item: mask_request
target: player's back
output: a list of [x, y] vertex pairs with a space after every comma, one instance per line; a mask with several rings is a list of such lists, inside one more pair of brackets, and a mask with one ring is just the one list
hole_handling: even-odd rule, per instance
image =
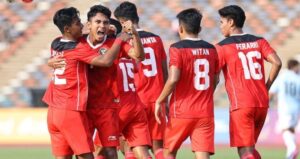
[[122, 107], [127, 106], [126, 108], [128, 108], [128, 106], [126, 105], [133, 106], [131, 105], [136, 106], [133, 108], [131, 106], [131, 109], [142, 109], [143, 108], [140, 102], [140, 100], [137, 94], [136, 89], [134, 82], [134, 73], [137, 71], [136, 66], [137, 68], [136, 64], [133, 59], [121, 58], [119, 60], [117, 72], [118, 72], [117, 76], [119, 95], [120, 93], [120, 104]]
[[267, 59], [267, 56], [275, 52], [270, 46], [267, 41], [263, 38], [248, 34], [240, 34], [231, 36], [225, 39], [216, 45], [219, 57], [219, 66], [223, 71], [225, 79], [225, 83], [226, 87], [229, 97], [231, 105], [231, 110], [237, 109], [243, 107], [268, 107], [268, 96], [267, 89], [265, 84], [264, 63], [264, 59]]
[[270, 90], [270, 92], [279, 94], [278, 95], [278, 106], [281, 107], [290, 108], [296, 110], [298, 110], [300, 106], [300, 75], [297, 74], [293, 71], [289, 70], [286, 70], [281, 73], [272, 86]]
[[199, 39], [195, 40], [186, 39], [171, 45], [169, 52], [170, 52], [170, 66], [176, 66], [180, 71], [180, 80], [176, 83], [176, 87], [173, 92], [170, 103], [170, 116], [174, 117], [183, 118], [192, 118], [213, 117], [213, 101], [214, 83], [214, 79], [216, 74], [217, 64], [217, 54], [214, 46], [207, 42]]
[[43, 99], [48, 105], [59, 108], [66, 109], [82, 111], [86, 109], [88, 90], [87, 67], [86, 63], [90, 63], [92, 59], [98, 56], [95, 52], [89, 48], [85, 40], [81, 38], [79, 42], [69, 41], [64, 40], [60, 38], [56, 38], [52, 43], [51, 48], [51, 57], [58, 55], [62, 55], [66, 63], [65, 67], [54, 70], [54, 76], [45, 94]]
[[158, 97], [164, 85], [163, 68], [162, 64], [165, 59], [166, 61], [166, 56], [162, 41], [160, 37], [159, 36], [152, 33], [141, 30], [138, 30], [139, 35], [144, 48], [145, 55], [145, 59], [142, 62], [138, 63], [138, 73], [135, 74], [135, 82], [139, 96], [144, 104], [148, 104], [156, 102], [155, 101]]

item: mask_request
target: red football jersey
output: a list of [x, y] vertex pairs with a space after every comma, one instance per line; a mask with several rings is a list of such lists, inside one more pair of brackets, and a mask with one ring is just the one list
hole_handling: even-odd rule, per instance
[[216, 45], [217, 50], [219, 58], [219, 71], [222, 70], [224, 75], [226, 89], [230, 100], [231, 110], [234, 110], [243, 107], [268, 107], [268, 94], [267, 89], [265, 84], [264, 63], [264, 59], [267, 59], [268, 55], [275, 53], [266, 40], [262, 38], [247, 34], [241, 34], [228, 37]]
[[134, 73], [137, 72], [136, 67], [137, 67], [135, 62], [131, 59], [122, 58], [119, 60], [118, 67], [118, 85], [120, 96], [120, 104], [121, 106], [126, 105], [134, 105], [139, 107], [134, 109], [140, 109], [144, 108], [140, 105], [142, 104], [135, 104], [140, 102], [140, 100], [136, 92], [136, 88], [134, 82]]
[[145, 55], [145, 59], [141, 62], [138, 63], [138, 73], [135, 74], [135, 82], [137, 89], [138, 94], [141, 100], [144, 104], [154, 103], [160, 94], [163, 88], [164, 84], [163, 73], [162, 62], [166, 59], [166, 55], [161, 38], [158, 36], [154, 34], [140, 30], [138, 31], [139, 35], [141, 39], [144, 49]]
[[192, 118], [213, 117], [213, 106], [214, 78], [216, 74], [218, 61], [217, 56], [216, 50], [214, 46], [202, 40], [192, 39], [185, 39], [171, 45], [169, 52], [170, 54], [170, 66], [176, 66], [180, 71], [180, 78], [176, 85], [175, 90], [173, 91], [170, 103], [170, 116], [177, 118]]
[[[128, 57], [127, 53], [131, 47], [128, 43], [123, 43], [120, 50], [119, 57], [116, 59], [111, 67], [104, 67], [90, 66], [88, 71], [89, 83], [89, 88], [88, 104], [88, 108], [99, 107], [115, 108], [119, 107], [119, 103], [120, 101], [119, 96], [119, 92], [117, 84], [117, 71], [118, 61], [120, 57]], [[115, 38], [105, 38], [103, 42], [95, 46], [89, 42], [88, 38], [87, 36], [87, 40], [90, 46], [100, 54], [103, 54], [113, 45]]]
[[49, 105], [58, 108], [80, 111], [85, 111], [86, 109], [88, 93], [87, 65], [86, 63], [90, 63], [95, 57], [100, 56], [96, 52], [89, 47], [84, 38], [80, 39], [79, 42], [65, 41], [60, 38], [56, 38], [52, 43], [51, 48], [51, 57], [58, 55], [62, 55], [65, 60], [66, 64], [65, 68], [55, 69], [54, 72], [54, 76], [48, 87], [46, 92], [42, 100]]

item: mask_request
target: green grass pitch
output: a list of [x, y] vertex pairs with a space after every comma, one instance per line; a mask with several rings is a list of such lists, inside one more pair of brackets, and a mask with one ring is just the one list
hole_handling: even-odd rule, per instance
[[[15, 147], [0, 147], [0, 159], [21, 159], [19, 158], [26, 159], [51, 159], [55, 158], [51, 155], [51, 152], [50, 147], [46, 146], [38, 147], [34, 147], [30, 146], [22, 147], [17, 146]], [[285, 152], [285, 151], [284, 147], [258, 147], [258, 149], [261, 154], [263, 159], [280, 159], [284, 158]], [[217, 146], [215, 155], [212, 156], [211, 159], [238, 159], [238, 155], [237, 154], [236, 149], [223, 146]], [[190, 147], [183, 147], [183, 148], [179, 150], [178, 154], [177, 159], [193, 159], [194, 155], [189, 148]], [[123, 159], [123, 157], [120, 153], [119, 158]]]

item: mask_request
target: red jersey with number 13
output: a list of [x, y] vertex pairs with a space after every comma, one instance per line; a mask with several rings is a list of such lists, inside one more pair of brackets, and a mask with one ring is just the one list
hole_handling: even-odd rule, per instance
[[170, 67], [174, 66], [180, 70], [180, 78], [176, 85], [175, 89], [173, 92], [170, 103], [170, 116], [177, 118], [196, 118], [213, 117], [213, 102], [214, 82], [214, 78], [216, 74], [217, 66], [218, 62], [217, 55], [215, 47], [211, 44], [205, 41], [198, 39], [186, 39], [171, 45], [169, 52], [170, 54]]
[[266, 60], [269, 55], [275, 53], [275, 52], [270, 46], [268, 42], [263, 38], [248, 34], [241, 34], [228, 37], [216, 45], [217, 50], [219, 58], [219, 70], [222, 70], [224, 75], [226, 89], [230, 100], [231, 110], [233, 110], [244, 107], [268, 107], [268, 94], [267, 89], [265, 84], [264, 63], [264, 59]]

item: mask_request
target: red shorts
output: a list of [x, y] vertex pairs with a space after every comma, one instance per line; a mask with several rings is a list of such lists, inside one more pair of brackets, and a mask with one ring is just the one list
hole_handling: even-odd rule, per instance
[[48, 128], [50, 135], [51, 139], [52, 151], [55, 156], [76, 155], [93, 152], [94, 148], [92, 140], [90, 133], [88, 120], [86, 114], [86, 112], [82, 111], [76, 111], [63, 109], [59, 109], [49, 106], [48, 111], [47, 120]]
[[258, 138], [264, 124], [268, 110], [268, 108], [265, 108], [253, 107], [251, 108], [241, 108], [230, 112], [230, 146], [233, 147], [237, 147], [254, 146], [257, 141]]
[[[150, 132], [151, 139], [154, 140], [163, 140], [164, 136], [164, 132], [166, 127], [166, 117], [161, 117], [161, 124], [158, 124], [156, 120], [155, 119], [154, 113], [155, 109], [155, 103], [151, 103], [146, 105], [146, 110], [148, 121], [149, 128]], [[165, 111], [165, 104], [162, 104], [162, 111], [166, 112]]]
[[189, 119], [175, 118], [170, 118], [167, 124], [164, 140], [164, 148], [167, 149], [172, 152], [177, 151], [180, 147], [183, 142], [189, 137], [190, 137], [192, 146], [192, 150], [195, 152], [208, 152], [212, 154], [214, 153], [214, 119], [215, 118], [212, 117], [208, 118]]
[[87, 114], [91, 124], [91, 130], [92, 130], [91, 134], [95, 133], [94, 132], [95, 127], [99, 133], [99, 138], [94, 141], [94, 144], [98, 146], [107, 147], [115, 147], [119, 146], [119, 126], [118, 113], [118, 109], [114, 108], [93, 108], [87, 110]]
[[120, 127], [120, 131], [125, 138], [128, 143], [130, 147], [133, 147], [145, 145], [151, 146], [152, 141], [151, 141], [146, 112], [145, 112], [144, 108], [139, 109], [135, 109], [138, 107], [136, 103], [132, 104], [123, 105], [119, 113], [119, 118], [120, 122], [119, 123]]

